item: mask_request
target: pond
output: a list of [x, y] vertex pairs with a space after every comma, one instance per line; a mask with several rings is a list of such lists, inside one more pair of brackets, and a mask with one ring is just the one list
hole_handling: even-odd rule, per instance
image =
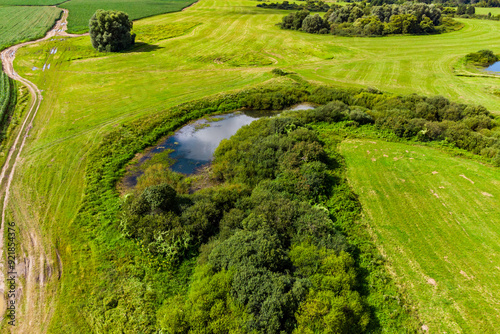
[[[168, 157], [174, 161], [170, 168], [173, 171], [185, 174], [192, 174], [204, 166], [210, 164], [215, 150], [223, 139], [229, 138], [233, 135], [242, 127], [262, 117], [269, 117], [278, 115], [281, 112], [255, 111], [238, 111], [232, 113], [221, 115], [212, 116], [207, 119], [204, 118], [188, 124], [179, 129], [172, 135], [163, 140], [157, 145], [149, 149], [140, 157], [138, 162], [129, 168], [123, 180], [123, 185], [128, 188], [135, 187], [137, 180], [144, 172], [140, 167], [146, 162], [160, 153], [167, 151], [169, 152]], [[314, 109], [314, 106], [304, 103], [291, 108], [288, 110], [301, 110]]]
[[485, 71], [494, 72], [500, 72], [500, 61], [498, 62], [496, 62], [485, 69]]

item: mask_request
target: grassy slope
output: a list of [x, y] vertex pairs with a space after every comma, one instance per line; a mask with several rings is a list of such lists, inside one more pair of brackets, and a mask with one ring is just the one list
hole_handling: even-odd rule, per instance
[[48, 30], [52, 27], [54, 23], [59, 17], [61, 10], [56, 8], [48, 7], [23, 7], [15, 6], [1, 7], [0, 5], [0, 50], [17, 43], [38, 38], [43, 37]]
[[[350, 140], [342, 143], [341, 150], [348, 167], [348, 177], [362, 204], [367, 222], [373, 229], [374, 236], [394, 269], [400, 283], [406, 287], [412, 297], [418, 304], [421, 317], [432, 333], [495, 333], [500, 326], [500, 247], [498, 243], [500, 236], [500, 170], [481, 165], [474, 161], [452, 157], [435, 149], [380, 141]], [[431, 284], [430, 278], [435, 280], [435, 285]], [[475, 183], [460, 176], [464, 175]]]
[[[456, 77], [451, 72], [452, 63], [466, 53], [488, 47], [492, 48], [499, 43], [494, 32], [500, 22], [464, 20], [466, 26], [462, 31], [439, 36], [414, 36], [379, 38], [338, 38], [330, 36], [320, 36], [280, 30], [274, 25], [287, 12], [258, 9], [253, 1], [204, 0], [184, 12], [164, 15], [136, 22], [135, 26], [184, 22], [202, 23], [184, 36], [167, 40], [124, 54], [68, 61], [93, 55], [88, 37], [48, 42], [20, 50], [16, 59], [17, 71], [35, 82], [44, 90], [44, 99], [23, 155], [13, 187], [11, 208], [15, 208], [13, 219], [41, 229], [48, 245], [57, 243], [65, 264], [77, 260], [81, 254], [72, 251], [82, 245], [72, 244], [68, 226], [74, 218], [82, 197], [87, 155], [113, 127], [138, 117], [158, 113], [170, 106], [219, 92], [226, 91], [265, 81], [272, 77], [269, 72], [274, 66], [297, 71], [306, 78], [331, 83], [348, 83], [352, 85], [371, 85], [381, 89], [400, 92], [439, 93], [464, 102], [482, 103], [496, 111], [500, 111], [500, 100], [486, 91], [487, 86], [497, 85], [496, 80]], [[93, 281], [92, 277], [78, 275], [74, 272], [65, 272], [62, 279]], [[51, 64], [50, 70], [43, 72], [30, 70], [46, 61]], [[80, 275], [93, 272], [91, 267], [81, 267]], [[50, 49], [57, 46], [57, 55], [49, 55]], [[92, 252], [90, 248], [87, 252], [92, 262]], [[55, 259], [55, 251], [48, 255]]]

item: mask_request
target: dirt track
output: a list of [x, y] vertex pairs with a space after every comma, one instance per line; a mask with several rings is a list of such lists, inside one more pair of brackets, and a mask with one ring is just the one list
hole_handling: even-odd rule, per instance
[[[4, 253], [4, 230], [6, 211], [8, 205], [11, 185], [19, 158], [31, 129], [42, 100], [42, 95], [37, 86], [28, 80], [19, 76], [15, 71], [13, 64], [17, 50], [24, 46], [46, 40], [56, 36], [67, 37], [76, 37], [84, 35], [66, 34], [68, 11], [64, 8], [61, 19], [57, 21], [53, 28], [43, 38], [33, 41], [18, 44], [2, 51], [0, 55], [4, 72], [11, 78], [20, 82], [28, 88], [32, 96], [31, 102], [15, 140], [9, 150], [8, 156], [0, 174], [0, 198], [3, 198], [2, 213], [0, 231], [0, 322], [5, 314], [6, 302], [4, 295], [5, 288], [6, 257]], [[54, 273], [56, 278], [61, 276], [62, 266], [54, 262], [46, 251], [39, 230], [30, 226], [24, 226], [20, 225], [19, 230], [24, 230], [24, 234], [29, 236], [21, 246], [21, 250], [16, 256], [16, 268], [19, 276], [24, 276], [25, 283], [21, 286], [19, 279], [16, 294], [16, 303], [20, 303], [22, 298], [25, 302], [22, 314], [24, 319], [17, 324], [21, 325], [11, 328], [16, 332], [34, 333], [32, 325], [36, 318], [33, 313], [40, 314], [44, 309], [44, 298], [41, 287]], [[18, 310], [15, 317], [21, 315]], [[35, 324], [41, 328], [41, 324]]]

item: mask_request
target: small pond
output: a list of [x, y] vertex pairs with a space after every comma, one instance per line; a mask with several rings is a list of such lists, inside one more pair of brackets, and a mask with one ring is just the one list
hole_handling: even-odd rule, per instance
[[494, 72], [500, 72], [500, 61], [498, 62], [496, 62], [485, 69], [485, 71]]
[[[169, 151], [169, 158], [173, 159], [174, 161], [170, 168], [174, 171], [185, 174], [192, 174], [202, 167], [208, 165], [213, 158], [213, 154], [221, 141], [230, 137], [236, 133], [240, 128], [262, 117], [269, 117], [279, 115], [280, 112], [256, 111], [238, 111], [232, 113], [221, 115], [212, 116], [207, 119], [204, 118], [188, 124], [179, 129], [172, 135], [163, 140], [157, 145], [149, 149], [140, 157], [138, 162], [130, 168], [123, 180], [123, 185], [128, 188], [134, 187], [137, 183], [137, 178], [143, 174], [141, 167], [145, 162], [153, 158], [154, 156], [167, 150]], [[288, 110], [301, 110], [314, 109], [314, 106], [304, 103], [291, 108]]]

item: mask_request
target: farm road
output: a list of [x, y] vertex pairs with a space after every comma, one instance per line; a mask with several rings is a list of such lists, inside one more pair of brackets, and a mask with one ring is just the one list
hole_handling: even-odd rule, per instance
[[[3, 318], [5, 313], [7, 300], [4, 300], [6, 263], [6, 256], [4, 252], [4, 231], [6, 211], [9, 200], [9, 194], [17, 163], [31, 129], [42, 100], [42, 95], [37, 86], [28, 80], [19, 76], [15, 70], [13, 64], [17, 50], [24, 46], [57, 37], [77, 37], [85, 35], [66, 34], [68, 10], [62, 8], [63, 12], [61, 19], [56, 22], [54, 26], [43, 38], [36, 40], [15, 45], [2, 51], [0, 55], [4, 72], [11, 78], [20, 82], [27, 87], [32, 96], [29, 108], [20, 127], [16, 138], [9, 150], [8, 156], [0, 174], [0, 203], [2, 203], [2, 210], [0, 232], [0, 322]], [[60, 277], [62, 273], [62, 263], [48, 257], [41, 236], [39, 228], [35, 226], [24, 226], [18, 221], [19, 233], [24, 230], [30, 237], [16, 240], [22, 244], [16, 258], [16, 270], [19, 276], [24, 276], [25, 282], [21, 288], [19, 280], [17, 280], [16, 299], [17, 310], [16, 319], [21, 315], [23, 319], [16, 323], [16, 333], [30, 333], [34, 319], [41, 319], [31, 315], [43, 313], [45, 297], [41, 287], [48, 282], [52, 275], [57, 274], [53, 277]], [[20, 315], [19, 308], [21, 297], [25, 297], [24, 313]]]

